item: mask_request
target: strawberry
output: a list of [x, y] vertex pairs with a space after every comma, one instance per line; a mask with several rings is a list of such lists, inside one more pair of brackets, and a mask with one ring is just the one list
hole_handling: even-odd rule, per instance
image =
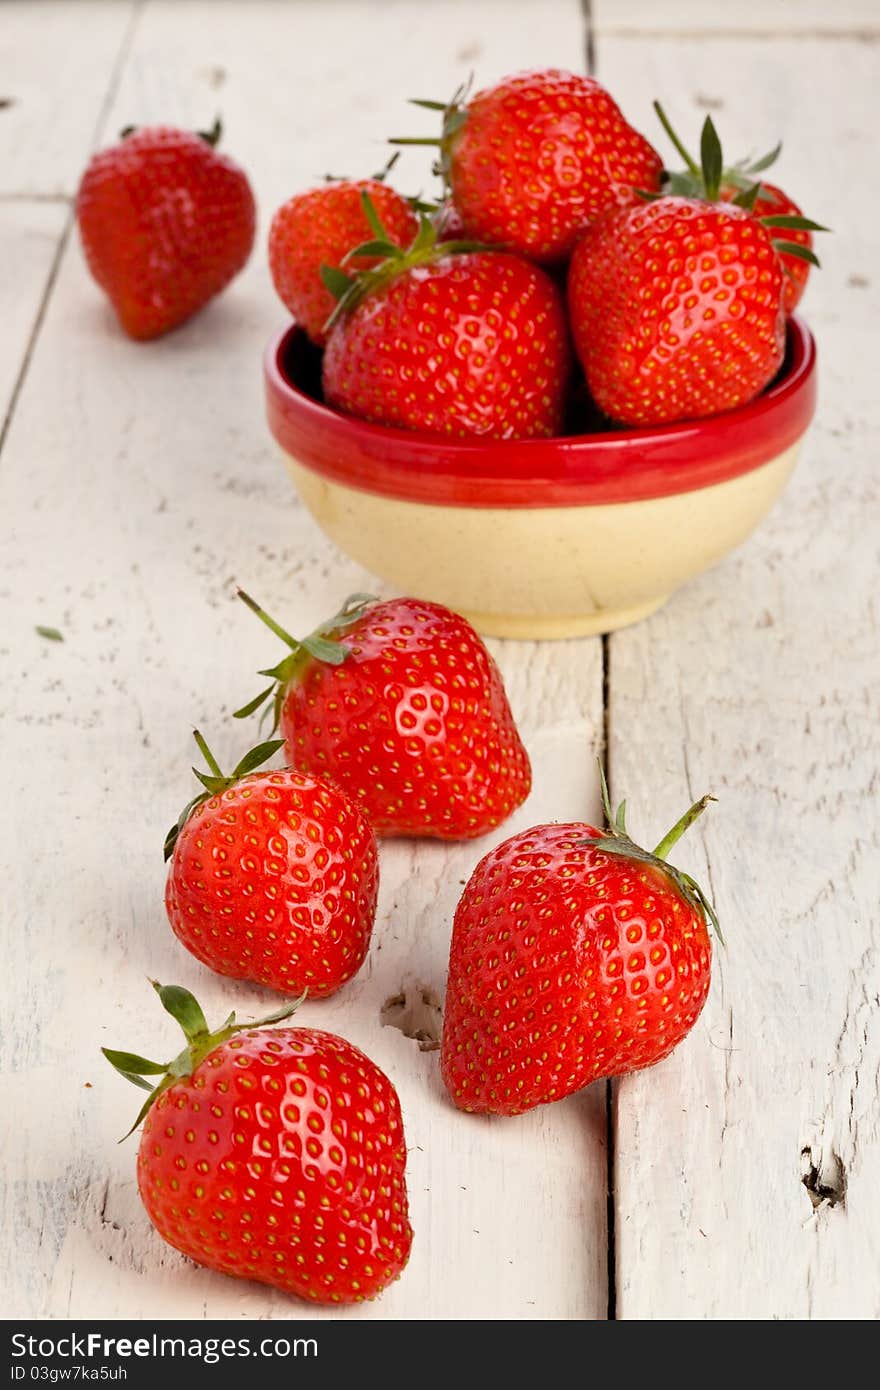
[[224, 777], [200, 733], [194, 734], [211, 772], [194, 771], [205, 790], [188, 805], [166, 839], [165, 856], [170, 862], [166, 891], [166, 911], [175, 935], [194, 956], [220, 974], [248, 980], [291, 994], [330, 995], [357, 973], [366, 955], [374, 921], [378, 887], [378, 855], [373, 831], [359, 808], [341, 790], [318, 777], [288, 768], [275, 771], [253, 771], [282, 745], [280, 740], [263, 743], [244, 757], [230, 777]]
[[667, 1055], [691, 1030], [706, 1000], [710, 979], [711, 948], [706, 919], [718, 927], [713, 908], [691, 877], [666, 863], [666, 854], [712, 798], [697, 801], [651, 854], [632, 843], [625, 831], [625, 802], [613, 818], [603, 777], [607, 831], [576, 823], [536, 826], [500, 844], [479, 863], [464, 890], [455, 915], [441, 1052], [442, 1077], [455, 1104], [462, 1110], [513, 1115], [567, 1095], [596, 1080], [650, 1066]]
[[443, 113], [443, 133], [439, 139], [400, 139], [394, 144], [434, 144], [440, 147], [438, 170], [448, 183], [467, 236], [498, 245], [545, 264], [568, 258], [584, 229], [607, 208], [630, 206], [637, 198], [637, 189], [658, 189], [662, 162], [648, 141], [628, 124], [613, 99], [595, 79], [551, 69], [517, 74], [469, 98], [461, 88], [449, 104], [422, 102], [414, 103]]
[[497, 826], [527, 797], [532, 780], [528, 757], [519, 737], [496, 664], [470, 624], [443, 606], [407, 597], [382, 602], [355, 594], [339, 614], [301, 642], [291, 636], [242, 591], [238, 595], [291, 650], [279, 664], [263, 672], [274, 682], [235, 715], [244, 718], [270, 699], [292, 766], [331, 780], [361, 805], [377, 834], [433, 837], [448, 840], [476, 838]]
[[[804, 226], [792, 225], [799, 221], [807, 221], [798, 205], [778, 187], [762, 179], [759, 192], [752, 207], [752, 213], [766, 225], [774, 225], [767, 220], [782, 217], [793, 219], [787, 230], [785, 240], [791, 245], [811, 250], [813, 243], [811, 232]], [[810, 261], [796, 254], [777, 249], [784, 270], [783, 291], [783, 308], [787, 316], [792, 314], [802, 298], [810, 272]], [[728, 186], [722, 187], [720, 196], [726, 200], [733, 200], [740, 190]]]
[[[741, 201], [768, 227], [784, 230], [784, 242], [775, 243], [784, 270], [783, 307], [787, 315], [792, 313], [803, 295], [811, 264], [819, 264], [811, 253], [813, 244], [811, 232], [828, 230], [805, 217], [796, 203], [783, 190], [761, 178], [764, 171], [775, 163], [782, 149], [781, 141], [768, 153], [757, 159], [743, 160], [722, 170], [719, 197], [725, 201]], [[664, 189], [674, 194], [701, 197], [706, 189], [703, 171], [677, 135], [660, 103], [654, 102], [655, 110], [667, 134], [686, 165], [685, 171], [664, 173]]]
[[360, 276], [341, 296], [323, 362], [323, 395], [330, 406], [367, 420], [438, 435], [516, 439], [553, 435], [561, 429], [570, 358], [562, 295], [545, 272], [520, 258], [502, 252], [474, 249], [471, 242], [437, 242], [437, 227], [423, 217], [418, 237], [405, 254], [383, 237], [365, 245], [384, 254], [387, 259]]
[[782, 364], [785, 342], [781, 250], [816, 261], [810, 250], [773, 239], [772, 228], [797, 226], [817, 231], [818, 223], [781, 216], [759, 220], [752, 211], [759, 187], [753, 185], [731, 202], [718, 201], [723, 165], [720, 143], [710, 117], [703, 126], [700, 196], [662, 195], [631, 208], [607, 214], [584, 235], [572, 258], [568, 283], [569, 312], [575, 346], [595, 402], [612, 419], [631, 425], [651, 425], [714, 415], [749, 402], [773, 379]]
[[[124, 1077], [151, 1092], [133, 1128], [143, 1120], [137, 1167], [138, 1188], [147, 1213], [164, 1240], [200, 1265], [238, 1278], [253, 1279], [314, 1302], [348, 1304], [374, 1297], [399, 1276], [407, 1261], [412, 1240], [405, 1181], [406, 1150], [398, 1094], [386, 1075], [361, 1051], [340, 1037], [316, 1029], [264, 1026], [290, 1017], [294, 1003], [256, 1024], [237, 1024], [233, 1013], [218, 1030], [210, 1032], [198, 1003], [186, 989], [153, 983], [165, 1008], [183, 1028], [187, 1045], [169, 1064], [111, 1049], [101, 1050]], [[145, 1076], [159, 1078], [152, 1089]]]
[[214, 148], [220, 136], [219, 124], [206, 136], [161, 126], [124, 132], [120, 143], [93, 156], [83, 176], [76, 200], [76, 213], [85, 255], [93, 277], [110, 298], [123, 329], [134, 339], [152, 339], [179, 326], [222, 290], [246, 264], [254, 241], [255, 205], [248, 179], [240, 168]]
[[[322, 346], [326, 340], [325, 326], [337, 302], [322, 278], [323, 265], [345, 274], [340, 268], [346, 254], [370, 237], [371, 230], [364, 211], [362, 194], [366, 192], [381, 218], [388, 237], [396, 246], [408, 247], [418, 232], [418, 219], [408, 200], [378, 179], [334, 181], [291, 198], [274, 214], [269, 237], [269, 259], [273, 281], [280, 298], [314, 342]], [[377, 263], [375, 257], [359, 257], [348, 263], [353, 271], [364, 270]]]

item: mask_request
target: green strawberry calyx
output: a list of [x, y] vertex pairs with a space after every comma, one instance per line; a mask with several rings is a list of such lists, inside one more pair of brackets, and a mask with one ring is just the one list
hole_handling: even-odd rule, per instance
[[[722, 188], [735, 187], [739, 192], [729, 201], [751, 213], [759, 196], [770, 196], [760, 181], [760, 175], [775, 163], [782, 149], [781, 141], [767, 154], [755, 159], [749, 158], [730, 166], [725, 166], [720, 138], [710, 115], [705, 116], [701, 134], [699, 163], [690, 153], [677, 134], [660, 102], [654, 101], [653, 106], [660, 122], [686, 167], [683, 171], [663, 171], [661, 194], [645, 192], [640, 195], [650, 200], [665, 196], [679, 196], [717, 203]], [[757, 218], [771, 233], [791, 231], [828, 232], [828, 228], [803, 215], [767, 214]], [[774, 235], [771, 242], [778, 254], [797, 258], [819, 267], [820, 261], [810, 247]]]
[[[159, 1096], [182, 1078], [189, 1077], [208, 1055], [237, 1033], [267, 1026], [288, 1019], [306, 998], [305, 994], [258, 1021], [237, 1023], [235, 1012], [231, 1013], [218, 1029], [210, 1030], [202, 1010], [194, 996], [182, 986], [160, 984], [151, 979], [152, 985], [166, 1011], [180, 1024], [186, 1039], [186, 1046], [170, 1062], [155, 1062], [133, 1053], [107, 1048], [100, 1049], [104, 1056], [123, 1077], [149, 1094], [132, 1126], [123, 1138], [128, 1138], [140, 1124]], [[147, 1076], [162, 1078], [155, 1083], [145, 1080]]]
[[[324, 287], [336, 298], [337, 302], [324, 327], [327, 332], [341, 317], [348, 314], [364, 299], [414, 267], [429, 264], [447, 256], [477, 252], [496, 251], [502, 248], [474, 241], [456, 240], [440, 242], [438, 227], [426, 210], [436, 211], [435, 205], [424, 204], [419, 213], [419, 227], [415, 237], [408, 247], [402, 248], [392, 241], [368, 193], [362, 189], [360, 194], [364, 212], [374, 237], [351, 249], [338, 266], [322, 265], [320, 272]], [[358, 257], [379, 258], [378, 263], [356, 274], [349, 273], [345, 268]]]
[[297, 639], [284, 629], [246, 592], [239, 588], [237, 597], [290, 649], [289, 654], [273, 667], [261, 669], [258, 674], [271, 678], [272, 683], [246, 704], [234, 712], [234, 718], [240, 719], [248, 717], [268, 701], [273, 714], [272, 733], [278, 728], [284, 696], [290, 683], [299, 678], [309, 660], [316, 660], [332, 666], [341, 665], [349, 655], [349, 648], [338, 638], [344, 631], [362, 617], [369, 607], [378, 601], [375, 596], [363, 593], [356, 593], [348, 597], [339, 611], [304, 638]]
[[167, 863], [174, 850], [180, 831], [195, 809], [204, 802], [230, 788], [247, 775], [263, 765], [283, 744], [283, 740], [271, 740], [260, 743], [246, 753], [229, 775], [225, 775], [200, 732], [195, 729], [193, 737], [208, 766], [208, 773], [193, 767], [192, 771], [204, 789], [188, 803], [168, 832], [164, 842], [164, 858]]
[[442, 179], [444, 190], [448, 192], [451, 186], [451, 158], [455, 143], [467, 119], [467, 103], [472, 85], [472, 77], [456, 89], [448, 102], [415, 98], [409, 100], [409, 104], [442, 115], [442, 128], [440, 136], [418, 137], [394, 137], [387, 142], [397, 147], [414, 146], [435, 148], [439, 152], [432, 168], [434, 175]]
[[600, 763], [599, 768], [603, 806], [606, 822], [605, 834], [587, 837], [581, 844], [601, 852], [652, 866], [670, 880], [685, 903], [701, 915], [707, 927], [711, 926], [723, 946], [724, 940], [714, 906], [701, 887], [690, 875], [667, 862], [667, 854], [715, 798], [707, 794], [694, 803], [667, 833], [651, 852], [636, 844], [629, 836], [625, 825], [626, 801], [622, 801], [614, 813], [604, 770]]

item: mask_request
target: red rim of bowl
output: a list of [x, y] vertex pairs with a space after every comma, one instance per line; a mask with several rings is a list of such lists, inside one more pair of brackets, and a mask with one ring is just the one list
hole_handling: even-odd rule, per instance
[[468, 507], [536, 507], [596, 505], [658, 498], [704, 488], [742, 475], [776, 458], [800, 438], [814, 414], [816, 399], [816, 351], [813, 336], [799, 318], [789, 320], [785, 365], [767, 391], [744, 407], [706, 419], [657, 427], [528, 441], [461, 441], [366, 423], [334, 411], [300, 389], [284, 368], [303, 331], [293, 324], [271, 340], [264, 361], [268, 424], [277, 442], [295, 461], [332, 481], [354, 489], [413, 502]]

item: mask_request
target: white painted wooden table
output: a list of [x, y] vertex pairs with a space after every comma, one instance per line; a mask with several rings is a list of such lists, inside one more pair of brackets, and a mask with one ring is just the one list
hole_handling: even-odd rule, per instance
[[[139, 0], [69, 4], [25, 0], [0, 6], [0, 160], [0, 531], [3, 913], [1, 1306], [6, 1316], [298, 1318], [312, 1308], [190, 1266], [155, 1237], [135, 1195], [133, 1142], [116, 1147], [137, 1099], [99, 1058], [101, 1043], [160, 1050], [171, 1034], [144, 979], [148, 974], [194, 987], [212, 1016], [264, 1010], [270, 997], [209, 975], [179, 948], [163, 919], [161, 837], [190, 789], [190, 730], [197, 721], [224, 756], [240, 750], [242, 730], [228, 720], [271, 648], [233, 596], [238, 581], [301, 631], [368, 579], [323, 539], [292, 495], [262, 421], [259, 353], [283, 316], [270, 287], [262, 245], [273, 206], [324, 171], [366, 173], [383, 161], [383, 137], [407, 124], [405, 96], [444, 96], [470, 67], [482, 83], [528, 64], [594, 65], [635, 123], [654, 135], [649, 100], [661, 94], [677, 123], [693, 129], [709, 107], [741, 153], [785, 137], [784, 183], [836, 231], [804, 304], [821, 352], [821, 409], [799, 469], [776, 513], [745, 548], [643, 625], [608, 639], [542, 646], [494, 643], [536, 768], [532, 798], [500, 836], [539, 820], [597, 815], [595, 753], [605, 744], [614, 795], [629, 795], [633, 826], [651, 836], [706, 788], [720, 798], [680, 855], [712, 888], [729, 941], [698, 1029], [662, 1067], [509, 1122], [465, 1119], [445, 1104], [434, 1055], [380, 1022], [380, 1006], [399, 990], [443, 989], [451, 910], [481, 846], [384, 845], [379, 919], [368, 966], [337, 1000], [303, 1006], [303, 1021], [344, 1032], [390, 1072], [400, 1089], [407, 1124], [415, 1245], [407, 1273], [378, 1303], [340, 1316], [375, 1318], [875, 1318], [880, 1316], [880, 1061], [877, 788], [876, 448], [877, 209], [870, 139], [880, 68], [880, 15], [871, 0], [744, 0], [735, 6], [684, 0], [593, 0], [586, 21], [576, 0], [297, 0], [216, 5], [205, 0]], [[260, 249], [235, 287], [186, 329], [148, 347], [125, 342], [87, 275], [71, 227], [70, 198], [87, 155], [129, 121], [202, 125], [222, 110], [228, 148], [252, 173], [261, 209]], [[400, 178], [416, 189], [422, 168], [411, 153]], [[63, 646], [38, 638], [35, 623], [60, 626]]]

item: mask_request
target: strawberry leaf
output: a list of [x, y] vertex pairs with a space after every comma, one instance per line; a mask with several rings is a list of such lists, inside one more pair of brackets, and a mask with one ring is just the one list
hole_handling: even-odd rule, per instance
[[337, 299], [341, 299], [351, 287], [352, 280], [343, 270], [323, 263], [320, 268], [321, 279], [326, 289]]
[[723, 171], [723, 156], [720, 141], [711, 116], [706, 115], [701, 134], [701, 164], [706, 197], [710, 201], [715, 201], [719, 193]]
[[793, 257], [807, 262], [817, 268], [821, 268], [821, 261], [810, 248], [795, 243], [782, 240], [774, 240], [773, 245], [778, 254]]
[[194, 996], [183, 987], [174, 985], [163, 986], [156, 981], [151, 981], [163, 1007], [180, 1025], [188, 1041], [208, 1033], [208, 1027], [203, 1011]]
[[761, 217], [761, 221], [767, 227], [791, 230], [803, 230], [819, 232], [828, 232], [830, 229], [802, 215], [773, 214]]
[[[126, 1080], [149, 1092], [132, 1126], [123, 1138], [127, 1138], [140, 1124], [156, 1100], [180, 1079], [191, 1075], [208, 1055], [238, 1032], [260, 1028], [289, 1018], [303, 1002], [307, 992], [260, 1020], [238, 1023], [232, 1012], [218, 1030], [210, 1031], [200, 1006], [191, 993], [178, 985], [162, 986], [155, 981], [151, 981], [164, 1007], [182, 1026], [187, 1038], [187, 1046], [168, 1064], [159, 1064], [132, 1053], [102, 1048], [103, 1055]], [[143, 1075], [158, 1075], [162, 1078], [154, 1088], [143, 1079]]]
[[275, 754], [284, 744], [284, 739], [275, 739], [263, 742], [252, 749], [244, 756], [234, 770], [232, 775], [235, 780], [243, 777], [259, 767]]
[[753, 162], [749, 163], [744, 166], [744, 172], [751, 174], [757, 174], [764, 171], [775, 163], [781, 153], [782, 147], [782, 140], [775, 147], [766, 154]]

